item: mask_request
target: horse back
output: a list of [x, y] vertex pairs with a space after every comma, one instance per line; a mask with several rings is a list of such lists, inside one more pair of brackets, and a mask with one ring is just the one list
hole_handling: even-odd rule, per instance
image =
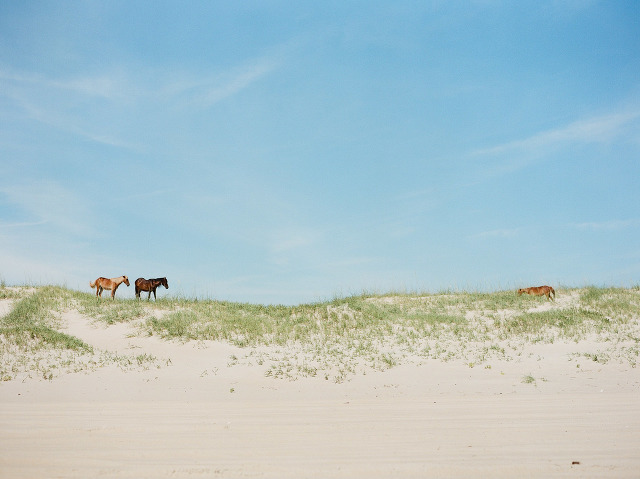
[[517, 291], [519, 294], [526, 293], [526, 294], [538, 296], [547, 295], [550, 293], [556, 294], [553, 288], [545, 285], [546, 286], [523, 288]]
[[114, 287], [115, 283], [112, 279], [107, 278], [103, 277], [99, 277], [96, 281], [96, 283], [95, 283], [97, 287], [100, 287], [106, 290], [110, 290]]
[[167, 290], [169, 288], [168, 286], [168, 282], [166, 277], [161, 277], [163, 278], [157, 278], [150, 280], [154, 282], [154, 286], [156, 287], [160, 285], [164, 286]]
[[144, 278], [139, 278], [135, 280], [135, 285], [137, 289], [145, 291], [150, 291], [155, 288], [161, 283], [159, 279], [150, 279], [148, 280]]

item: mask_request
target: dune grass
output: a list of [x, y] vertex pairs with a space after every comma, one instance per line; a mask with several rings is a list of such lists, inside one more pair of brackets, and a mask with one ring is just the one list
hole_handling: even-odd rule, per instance
[[[6, 340], [20, 346], [28, 346], [32, 349], [36, 348], [49, 347], [64, 349], [92, 351], [92, 348], [75, 337], [62, 333], [55, 328], [53, 312], [59, 307], [60, 288], [46, 286], [38, 289], [32, 294], [18, 300], [9, 313], [0, 318], [0, 335]], [[19, 293], [5, 292], [0, 289], [0, 297], [20, 299]]]
[[136, 356], [114, 354], [107, 351], [95, 351], [92, 346], [75, 337], [60, 331], [62, 312], [77, 304], [74, 298], [79, 294], [61, 287], [45, 286], [46, 287], [0, 288], [0, 300], [11, 300], [13, 304], [9, 313], [0, 317], [0, 381], [11, 380], [21, 376], [26, 377], [38, 376], [48, 380], [64, 372], [74, 372], [90, 370], [113, 363], [122, 369], [147, 368], [156, 362], [155, 358], [144, 353]]
[[[5, 343], [37, 339], [33, 347], [40, 343], [59, 349], [85, 349], [90, 347], [57, 331], [55, 325], [56, 310], [74, 308], [86, 316], [110, 325], [119, 322], [132, 323], [140, 335], [155, 335], [168, 340], [188, 341], [199, 340], [223, 341], [245, 349], [246, 356], [230, 360], [230, 365], [246, 362], [270, 365], [265, 374], [276, 377], [321, 376], [339, 381], [352, 374], [370, 369], [384, 370], [411, 359], [462, 360], [471, 365], [486, 363], [492, 358], [510, 359], [527, 344], [539, 342], [576, 341], [596, 335], [601, 341], [619, 345], [618, 356], [636, 366], [640, 339], [640, 288], [606, 288], [558, 289], [558, 301], [551, 303], [540, 297], [517, 296], [514, 291], [485, 293], [357, 295], [325, 302], [290, 306], [270, 306], [220, 301], [165, 297], [156, 301], [132, 299], [98, 300], [93, 295], [56, 287], [43, 287], [17, 301], [11, 313], [2, 318], [0, 336]], [[0, 298], [11, 298], [14, 293], [6, 288], [0, 288]]]

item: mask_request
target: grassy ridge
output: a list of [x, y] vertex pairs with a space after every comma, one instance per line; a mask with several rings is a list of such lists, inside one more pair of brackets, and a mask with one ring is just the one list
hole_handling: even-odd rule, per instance
[[[623, 344], [619, 354], [633, 365], [637, 364], [640, 339], [640, 288], [594, 288], [559, 290], [556, 303], [547, 303], [543, 297], [518, 296], [512, 291], [486, 293], [359, 295], [326, 302], [294, 306], [268, 306], [220, 301], [164, 297], [156, 302], [136, 299], [96, 300], [93, 295], [56, 287], [44, 287], [16, 301], [13, 311], [0, 320], [0, 339], [5, 343], [18, 343], [26, 339], [29, 347], [45, 344], [52, 348], [85, 349], [89, 346], [56, 330], [55, 313], [62, 308], [76, 309], [83, 315], [106, 323], [131, 322], [141, 335], [156, 335], [166, 339], [224, 341], [246, 349], [252, 362], [272, 364], [267, 374], [280, 377], [325, 374], [339, 380], [364, 368], [385, 369], [400, 363], [408, 356], [442, 360], [461, 359], [471, 364], [485, 363], [493, 357], [505, 358], [527, 344], [561, 340], [578, 341], [594, 334], [603, 342]], [[16, 294], [7, 288], [0, 288], [0, 299]]]
[[114, 364], [124, 370], [149, 367], [158, 361], [152, 356], [143, 353], [137, 356], [120, 355], [107, 351], [96, 352], [92, 346], [75, 337], [60, 331], [62, 313], [77, 304], [74, 298], [79, 294], [60, 287], [47, 286], [35, 288], [12, 288], [0, 287], [0, 300], [9, 300], [13, 302], [10, 312], [0, 317], [0, 381], [7, 381], [22, 376], [26, 378], [35, 376], [50, 379], [64, 372], [74, 372], [90, 370], [110, 364]]
[[[37, 289], [34, 293], [18, 300], [12, 309], [7, 315], [0, 317], [0, 334], [5, 341], [11, 342], [19, 346], [33, 348], [49, 347], [66, 349], [92, 351], [91, 347], [78, 339], [58, 331], [55, 327], [52, 314], [60, 306], [61, 289], [48, 286]], [[0, 298], [19, 298], [16, 293], [5, 291], [0, 295]]]
[[[357, 296], [335, 300], [331, 302], [290, 307], [282, 306], [265, 306], [215, 301], [164, 300], [157, 303], [148, 303], [147, 307], [165, 312], [161, 318], [153, 316], [146, 320], [145, 327], [148, 333], [168, 338], [224, 340], [240, 346], [267, 344], [283, 345], [290, 341], [305, 341], [319, 335], [326, 337], [348, 338], [365, 332], [369, 335], [383, 335], [397, 333], [398, 329], [411, 330], [423, 337], [436, 335], [440, 329], [455, 330], [460, 334], [481, 334], [487, 328], [469, 318], [475, 314], [490, 321], [491, 330], [505, 339], [515, 335], [535, 335], [553, 331], [556, 336], [575, 337], [587, 331], [604, 329], [615, 323], [624, 324], [640, 316], [640, 295], [632, 290], [590, 288], [581, 292], [576, 304], [570, 307], [536, 311], [535, 308], [546, 303], [540, 298], [518, 297], [512, 292], [412, 296], [406, 295], [384, 296]], [[133, 303], [128, 313], [119, 308], [117, 314], [132, 318], [145, 316], [138, 303]], [[513, 314], [501, 317], [500, 311], [509, 311]], [[107, 322], [112, 320], [112, 316], [106, 316]]]

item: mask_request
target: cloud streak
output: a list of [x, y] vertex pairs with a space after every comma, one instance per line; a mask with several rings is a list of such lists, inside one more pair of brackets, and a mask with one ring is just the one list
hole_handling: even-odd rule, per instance
[[91, 217], [89, 209], [73, 192], [52, 181], [45, 181], [26, 184], [0, 187], [0, 194], [4, 194], [10, 202], [16, 205], [28, 215], [37, 218], [35, 221], [25, 221], [18, 224], [35, 226], [45, 224], [49, 224], [71, 235], [82, 237], [93, 237], [97, 234], [90, 225], [89, 218]]
[[48, 223], [44, 220], [41, 221], [31, 222], [4, 223], [0, 223], [0, 229], [3, 228], [9, 228], [24, 227], [37, 226]]
[[599, 142], [608, 142], [626, 132], [628, 127], [640, 117], [640, 110], [631, 110], [580, 120], [559, 128], [542, 132], [527, 138], [510, 142], [484, 149], [480, 149], [472, 152], [471, 157], [492, 156], [521, 151], [535, 151], [572, 142], [590, 143]]
[[600, 231], [617, 231], [629, 228], [640, 224], [640, 220], [636, 219], [630, 219], [626, 220], [613, 220], [601, 222], [591, 222], [575, 223], [571, 225], [576, 228], [581, 230]]
[[467, 159], [477, 162], [482, 161], [482, 167], [471, 180], [469, 184], [475, 184], [518, 171], [542, 159], [556, 150], [578, 144], [603, 144], [616, 142], [626, 136], [636, 142], [640, 141], [640, 109], [627, 108], [621, 111], [599, 116], [578, 120], [567, 125], [551, 130], [543, 131], [522, 139], [472, 151], [467, 155]]
[[275, 69], [276, 63], [266, 60], [259, 60], [259, 61], [236, 72], [221, 85], [214, 86], [204, 93], [201, 98], [202, 102], [205, 107], [209, 107], [219, 102], [236, 94], [262, 78]]
[[109, 74], [105, 74], [94, 76], [85, 76], [65, 80], [61, 79], [52, 80], [43, 76], [26, 72], [16, 72], [5, 70], [0, 70], [0, 81], [13, 84], [14, 87], [20, 87], [25, 88], [30, 86], [42, 90], [62, 90], [84, 95], [95, 97], [101, 97], [111, 99], [121, 96], [122, 92], [127, 90], [126, 79], [120, 75]]
[[474, 239], [483, 239], [506, 238], [510, 238], [518, 236], [522, 230], [521, 228], [516, 228], [510, 229], [507, 228], [503, 229], [499, 229], [481, 232], [470, 236], [469, 238]]
[[[129, 71], [102, 72], [95, 75], [83, 75], [73, 78], [53, 79], [37, 74], [0, 68], [0, 95], [8, 98], [30, 119], [100, 144], [139, 151], [144, 149], [136, 140], [132, 141], [122, 138], [132, 130], [117, 131], [123, 119], [135, 119], [144, 111], [153, 117], [165, 115], [169, 108], [189, 115], [194, 109], [206, 109], [245, 90], [276, 69], [280, 62], [270, 57], [262, 57], [221, 72], [203, 74], [181, 73], [140, 74]], [[118, 122], [110, 121], [116, 115]]]
[[224, 100], [238, 94], [268, 75], [279, 66], [279, 62], [269, 57], [262, 57], [238, 66], [230, 68], [228, 71], [202, 75], [187, 73], [178, 74], [178, 80], [172, 73], [173, 79], [165, 77], [160, 88], [146, 91], [155, 101], [172, 102], [191, 111], [195, 107], [201, 109], [207, 109]]

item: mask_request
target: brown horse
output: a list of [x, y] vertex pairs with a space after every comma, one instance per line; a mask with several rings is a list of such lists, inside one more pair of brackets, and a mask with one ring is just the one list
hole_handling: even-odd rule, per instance
[[157, 287], [161, 285], [168, 289], [168, 283], [166, 277], [159, 278], [151, 279], [147, 280], [143, 278], [138, 278], [135, 282], [135, 295], [140, 299], [140, 291], [149, 291], [148, 298], [149, 300], [152, 291], [154, 295], [154, 299], [156, 299], [157, 301], [156, 292]]
[[[546, 286], [524, 288], [518, 290], [518, 295], [527, 294], [537, 296], [546, 296], [548, 300], [555, 299], [555, 291], [552, 287], [544, 285]], [[553, 298], [551, 297], [553, 294]]]
[[101, 296], [103, 290], [111, 290], [111, 296], [114, 300], [116, 290], [120, 284], [124, 282], [128, 287], [130, 284], [127, 276], [124, 275], [117, 278], [113, 278], [109, 279], [102, 277], [97, 278], [94, 282], [90, 282], [90, 288], [96, 288], [96, 297]]

